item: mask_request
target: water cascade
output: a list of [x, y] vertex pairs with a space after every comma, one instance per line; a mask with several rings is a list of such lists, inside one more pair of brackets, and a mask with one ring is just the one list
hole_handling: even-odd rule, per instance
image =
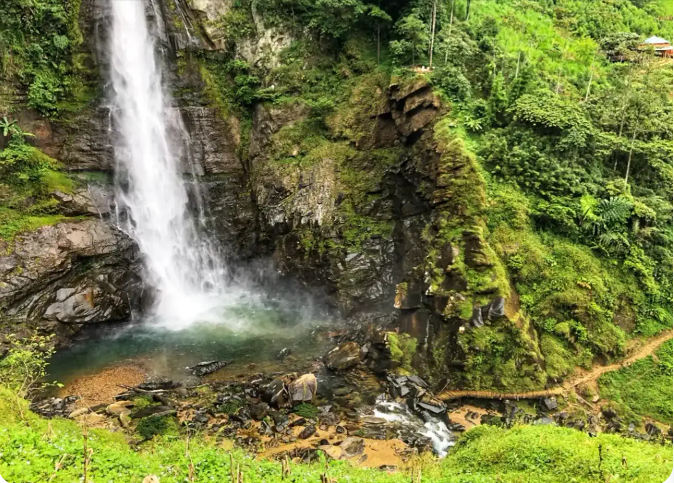
[[180, 327], [203, 316], [222, 302], [224, 270], [208, 238], [199, 232], [197, 223], [189, 207], [185, 172], [190, 173], [190, 163], [184, 160], [187, 135], [181, 123], [177, 109], [172, 108], [169, 96], [165, 93], [160, 60], [155, 52], [155, 43], [146, 18], [145, 2], [132, 0], [111, 0], [112, 24], [110, 45], [111, 59], [111, 81], [114, 93], [113, 118], [118, 138], [115, 151], [118, 176], [116, 200], [124, 216], [120, 217], [120, 226], [136, 240], [145, 259], [148, 283], [158, 291], [153, 313], [166, 324]]

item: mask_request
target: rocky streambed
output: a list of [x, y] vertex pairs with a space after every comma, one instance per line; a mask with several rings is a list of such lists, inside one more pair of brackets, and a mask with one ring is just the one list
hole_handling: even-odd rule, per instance
[[309, 353], [302, 356], [300, 347], [284, 347], [267, 360], [249, 361], [206, 360], [186, 367], [169, 377], [140, 360], [124, 362], [74, 379], [57, 394], [33, 402], [32, 410], [45, 416], [72, 418], [88, 426], [103, 427], [126, 433], [131, 444], [141, 444], [155, 435], [167, 432], [184, 432], [211, 440], [215, 444], [228, 448], [241, 447], [261, 457], [283, 459], [287, 457], [310, 461], [318, 457], [319, 451], [331, 458], [389, 470], [404, 467], [411, 456], [424, 452], [432, 452], [442, 457], [449, 452], [464, 431], [480, 424], [512, 426], [518, 424], [559, 425], [587, 432], [592, 436], [604, 431], [650, 441], [671, 440], [671, 431], [649, 422], [642, 431], [623, 421], [610, 406], [597, 406], [597, 410], [584, 410], [571, 400], [549, 397], [526, 401], [474, 399], [439, 401], [430, 383], [413, 374], [405, 374], [392, 356], [385, 329], [370, 326], [355, 332], [351, 329], [323, 331], [327, 347], [321, 354]]

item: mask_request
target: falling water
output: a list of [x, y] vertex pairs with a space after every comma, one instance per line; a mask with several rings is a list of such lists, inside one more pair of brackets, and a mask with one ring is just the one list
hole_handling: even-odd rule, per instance
[[147, 23], [144, 0], [111, 0], [112, 23], [110, 47], [111, 51], [111, 78], [114, 95], [113, 115], [115, 127], [119, 137], [115, 152], [118, 176], [116, 199], [124, 215], [119, 223], [137, 242], [144, 256], [149, 284], [157, 290], [157, 299], [154, 308], [155, 316], [169, 325], [180, 327], [191, 321], [198, 320], [220, 303], [223, 293], [224, 271], [214, 250], [206, 237], [200, 234], [188, 203], [188, 192], [184, 173], [190, 171], [189, 163], [184, 162], [180, 141], [187, 137], [176, 110], [171, 108], [170, 98], [164, 91], [160, 62], [155, 53], [154, 40]]

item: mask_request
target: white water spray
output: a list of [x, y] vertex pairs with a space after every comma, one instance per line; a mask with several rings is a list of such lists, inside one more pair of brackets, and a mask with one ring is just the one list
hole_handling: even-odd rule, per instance
[[182, 162], [181, 145], [187, 137], [177, 110], [170, 107], [169, 98], [164, 92], [160, 63], [156, 57], [153, 37], [148, 29], [144, 0], [111, 0], [112, 24], [110, 45], [111, 53], [111, 78], [114, 95], [113, 115], [116, 129], [120, 136], [115, 152], [118, 176], [116, 199], [127, 215], [121, 227], [136, 240], [145, 259], [149, 283], [158, 291], [154, 314], [167, 325], [180, 328], [193, 321], [205, 319], [208, 312], [222, 303], [224, 272], [217, 255], [206, 237], [200, 235], [188, 205], [188, 192], [183, 173], [190, 170], [189, 163]]

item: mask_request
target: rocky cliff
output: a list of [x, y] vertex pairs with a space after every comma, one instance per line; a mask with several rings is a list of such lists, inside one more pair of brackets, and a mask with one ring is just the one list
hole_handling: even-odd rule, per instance
[[[296, 42], [316, 39], [299, 39], [265, 19], [251, 3], [249, 29], [236, 38], [222, 36], [222, 24], [235, 8], [233, 2], [209, 0], [190, 2], [166, 0], [149, 5], [148, 16], [157, 25], [159, 45], [167, 62], [166, 80], [187, 133], [185, 171], [195, 175], [194, 195], [205, 198], [210, 226], [233, 264], [257, 257], [271, 257], [279, 270], [313, 287], [321, 287], [341, 312], [357, 321], [364, 312], [382, 317], [385, 330], [399, 330], [415, 339], [414, 367], [435, 380], [453, 376], [460, 385], [462, 375], [449, 369], [464, 366], [467, 354], [488, 349], [465, 328], [494, 324], [494, 334], [518, 349], [517, 375], [540, 382], [538, 355], [523, 320], [505, 317], [511, 290], [500, 261], [485, 240], [485, 183], [473, 156], [453, 133], [445, 115], [450, 108], [422, 75], [393, 78], [384, 72], [358, 73], [359, 53], [351, 53], [338, 65], [341, 82], [336, 102], [302, 94], [302, 88], [287, 88], [303, 70], [317, 68], [306, 63], [289, 73], [295, 59], [282, 58]], [[131, 242], [106, 222], [93, 218], [50, 226], [18, 236], [2, 261], [3, 299], [7, 319], [39, 322], [48, 327], [86, 323], [126, 319], [144, 296], [138, 273], [138, 255]], [[99, 86], [99, 96], [80, 110], [54, 123], [26, 111], [21, 115], [27, 129], [37, 133], [35, 144], [61, 161], [71, 174], [84, 182], [96, 178], [103, 192], [114, 168], [111, 132], [102, 79], [107, 59], [96, 46], [106, 38], [107, 13], [104, 2], [84, 0], [80, 14], [92, 84]], [[248, 97], [249, 82], [265, 96]], [[319, 62], [338, 62], [329, 56]]]

